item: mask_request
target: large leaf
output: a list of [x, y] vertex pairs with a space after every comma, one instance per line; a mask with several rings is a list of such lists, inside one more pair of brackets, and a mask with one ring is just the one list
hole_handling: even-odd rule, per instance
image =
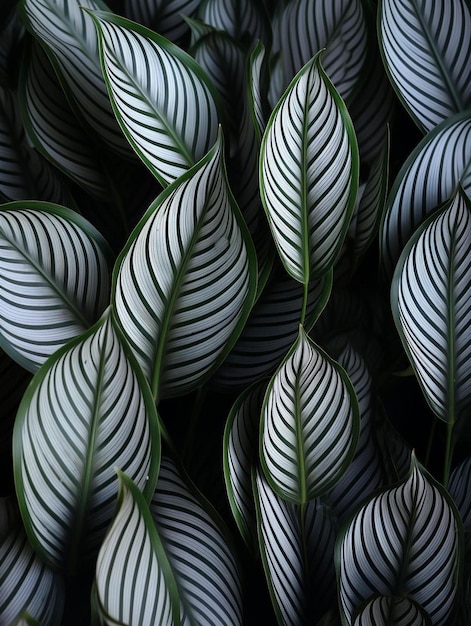
[[124, 14], [127, 18], [144, 25], [175, 43], [179, 42], [188, 34], [189, 26], [181, 16], [195, 17], [201, 2], [200, 0], [124, 0]]
[[273, 111], [263, 137], [260, 164], [261, 195], [279, 253], [288, 272], [293, 278], [305, 284], [313, 277], [323, 275], [334, 263], [346, 234], [358, 189], [358, 152], [352, 124], [344, 104], [322, 68], [319, 54], [305, 65], [293, 80]]
[[194, 389], [218, 367], [231, 348], [240, 333], [252, 306], [256, 288], [256, 261], [252, 243], [242, 218], [228, 191], [223, 165], [222, 140], [218, 142], [201, 162], [162, 193], [151, 206], [131, 236], [116, 265], [114, 276], [113, 300], [119, 321], [151, 385], [155, 396], [175, 396]]
[[389, 193], [382, 220], [380, 231], [380, 253], [382, 268], [387, 276], [391, 277], [400, 254], [411, 235], [429, 214], [455, 194], [458, 184], [471, 198], [471, 115], [467, 112], [452, 117], [439, 125], [420, 142], [402, 166]]
[[150, 170], [164, 186], [176, 179], [204, 156], [214, 144], [218, 131], [217, 95], [209, 80], [195, 60], [174, 44], [142, 26], [109, 13], [94, 11], [92, 15], [98, 29], [101, 41], [100, 54], [103, 71], [114, 111], [123, 132], [138, 155]]
[[414, 460], [408, 477], [397, 486], [376, 495], [358, 511], [340, 535], [337, 546], [337, 559], [340, 604], [344, 617], [344, 624], [352, 624], [354, 616], [364, 603], [378, 596], [394, 596], [398, 598], [409, 598], [420, 605], [429, 616], [433, 624], [447, 624], [454, 606], [461, 563], [461, 530], [459, 516], [446, 490], [433, 480]]
[[391, 288], [391, 305], [395, 323], [407, 353], [416, 373], [430, 407], [439, 418], [449, 423], [454, 423], [464, 411], [469, 411], [471, 399], [471, 345], [468, 332], [471, 316], [471, 214], [470, 202], [460, 190], [438, 215], [433, 215], [411, 239], [404, 250], [397, 265]]
[[14, 434], [14, 464], [17, 495], [27, 531], [36, 548], [50, 565], [72, 573], [93, 562], [116, 507], [117, 482], [114, 466], [122, 467], [150, 500], [157, 477], [160, 445], [158, 425], [154, 402], [142, 373], [117, 332], [108, 309], [100, 321], [87, 333], [57, 352], [37, 373], [19, 408]]
[[169, 561], [145, 499], [140, 491], [128, 476], [118, 471], [120, 485], [117, 512], [101, 547], [97, 561], [95, 578], [96, 602], [101, 624], [112, 625], [141, 626], [145, 624], [160, 626], [180, 626], [179, 600], [176, 584]]
[[381, 0], [379, 12], [379, 37], [385, 65], [393, 85], [402, 101], [420, 128], [426, 132], [455, 113], [469, 108], [471, 101], [471, 68], [469, 61], [471, 50], [471, 16], [467, 0], [432, 0], [428, 2], [417, 2], [413, 0]]
[[0, 213], [0, 346], [16, 361], [31, 371], [35, 371], [55, 350], [90, 327], [99, 317], [109, 301], [111, 250], [103, 238], [92, 225], [72, 211], [60, 206], [32, 201], [3, 204]]
[[269, 383], [262, 411], [260, 442], [260, 455], [264, 472], [273, 489], [282, 497], [298, 504], [305, 503], [324, 494], [337, 482], [352, 460], [359, 434], [359, 408], [353, 387], [344, 369], [334, 361], [312, 342], [301, 327], [297, 338], [281, 365]]
[[151, 502], [150, 509], [173, 571], [179, 592], [182, 624], [190, 625], [208, 624], [224, 626], [228, 624], [235, 626], [242, 624], [242, 608], [241, 575], [235, 555], [210, 506], [187, 481], [175, 462], [168, 457], [163, 457], [156, 490]]

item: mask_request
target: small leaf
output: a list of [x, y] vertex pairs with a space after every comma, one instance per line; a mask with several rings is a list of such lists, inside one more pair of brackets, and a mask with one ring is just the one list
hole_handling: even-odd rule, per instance
[[345, 371], [310, 340], [301, 327], [297, 339], [283, 362], [269, 383], [262, 411], [260, 454], [263, 469], [272, 488], [282, 497], [296, 503], [301, 504], [320, 496], [332, 488], [351, 462], [359, 436], [359, 417], [357, 400], [351, 383]]

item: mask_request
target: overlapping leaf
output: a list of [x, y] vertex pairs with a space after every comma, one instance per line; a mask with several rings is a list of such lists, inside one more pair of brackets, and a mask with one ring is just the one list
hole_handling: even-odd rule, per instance
[[98, 318], [108, 303], [109, 296], [111, 251], [104, 239], [88, 222], [72, 211], [60, 206], [33, 201], [4, 204], [0, 212], [0, 345], [12, 358], [31, 371], [35, 371], [53, 352], [91, 326]]
[[299, 504], [305, 503], [327, 492], [337, 482], [352, 460], [359, 434], [359, 424], [358, 403], [351, 383], [345, 371], [312, 342], [301, 327], [296, 341], [269, 384], [263, 406], [260, 439], [260, 455], [264, 472], [271, 486], [281, 497]]
[[178, 43], [188, 34], [189, 28], [182, 16], [192, 17], [196, 17], [196, 13], [201, 3], [200, 0], [154, 0], [124, 0], [124, 14], [127, 18], [144, 25], [158, 33], [173, 42]]
[[340, 604], [346, 624], [354, 623], [356, 612], [368, 601], [375, 600], [374, 611], [383, 610], [385, 601], [375, 601], [376, 596], [394, 596], [402, 601], [407, 598], [420, 605], [422, 612], [428, 614], [433, 624], [447, 624], [455, 603], [461, 558], [461, 533], [459, 517], [446, 491], [419, 467], [414, 461], [409, 476], [396, 487], [387, 490], [375, 496], [355, 514], [340, 537], [337, 548], [337, 559]]
[[358, 613], [352, 623], [355, 626], [378, 626], [381, 624], [387, 624], [391, 626], [431, 626], [432, 623], [428, 615], [423, 610], [418, 603], [414, 602], [411, 598], [392, 596], [380, 596], [368, 602]]
[[322, 275], [334, 264], [345, 236], [352, 213], [358, 186], [358, 151], [351, 121], [343, 103], [321, 67], [320, 56], [317, 55], [303, 67], [294, 79], [273, 111], [263, 137], [260, 164], [261, 195], [279, 253], [288, 272], [295, 279], [306, 285], [312, 277]]
[[226, 32], [237, 41], [244, 42], [249, 45], [258, 40], [266, 41], [269, 31], [269, 27], [264, 7], [262, 3], [253, 2], [252, 0], [205, 0], [200, 6], [198, 17], [205, 23], [215, 28]]
[[56, 353], [36, 375], [19, 409], [14, 434], [14, 465], [17, 494], [28, 533], [36, 548], [47, 562], [56, 568], [73, 572], [91, 563], [96, 555], [115, 510], [117, 486], [114, 466], [122, 467], [149, 499], [154, 490], [159, 460], [159, 431], [153, 398], [140, 370], [116, 331], [108, 309], [100, 321], [86, 334]]
[[175, 396], [195, 388], [215, 370], [230, 350], [241, 331], [252, 306], [256, 288], [256, 263], [251, 241], [239, 212], [229, 196], [223, 168], [222, 143], [220, 140], [199, 164], [159, 196], [136, 229], [117, 262], [114, 279], [113, 299], [118, 319], [157, 397]]
[[464, 0], [435, 0], [417, 3], [413, 0], [382, 0], [379, 15], [379, 38], [386, 67], [391, 81], [399, 96], [420, 128], [426, 132], [455, 113], [468, 109], [471, 102], [471, 68], [469, 62], [471, 51], [471, 15], [468, 2]]
[[471, 399], [471, 345], [468, 332], [471, 316], [471, 217], [470, 202], [460, 190], [438, 215], [433, 215], [411, 239], [404, 250], [396, 268], [391, 289], [391, 304], [395, 323], [430, 407], [439, 418], [453, 424], [469, 406]]
[[164, 186], [171, 183], [203, 157], [214, 144], [218, 131], [217, 95], [206, 75], [192, 57], [167, 40], [142, 26], [109, 13], [96, 11], [92, 14], [98, 29], [101, 41], [100, 54], [103, 70], [114, 111], [123, 132], [140, 158]]

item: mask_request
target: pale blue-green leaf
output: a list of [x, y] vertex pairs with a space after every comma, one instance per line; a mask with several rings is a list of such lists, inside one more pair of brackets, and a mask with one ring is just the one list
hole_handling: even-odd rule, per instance
[[315, 623], [330, 604], [335, 594], [335, 575], [333, 561], [335, 536], [337, 532], [336, 521], [329, 509], [319, 500], [314, 500], [301, 507], [280, 498], [271, 488], [260, 469], [256, 469], [254, 477], [254, 486], [260, 551], [270, 594], [278, 623], [287, 626], [298, 626], [309, 623]]
[[34, 551], [21, 525], [13, 527], [0, 543], [0, 624], [11, 625], [21, 613], [26, 610], [33, 617], [44, 626], [60, 626], [65, 598], [63, 579], [46, 566]]
[[27, 369], [34, 371], [56, 350], [91, 326], [103, 312], [109, 300], [111, 250], [103, 238], [93, 226], [74, 212], [58, 205], [30, 201], [6, 203], [1, 207], [0, 218], [0, 345], [15, 360]]
[[195, 60], [174, 44], [142, 26], [109, 13], [94, 11], [92, 14], [101, 37], [100, 55], [104, 74], [114, 111], [123, 132], [137, 154], [154, 175], [164, 186], [172, 182], [202, 158], [214, 144], [218, 131], [218, 112], [216, 104], [217, 96], [211, 82]]
[[326, 493], [337, 482], [352, 460], [359, 435], [359, 408], [353, 387], [344, 369], [311, 341], [301, 326], [298, 337], [282, 363], [269, 383], [262, 411], [260, 441], [260, 454], [263, 470], [272, 487], [281, 497], [299, 504], [305, 503]]
[[428, 215], [452, 197], [459, 184], [470, 198], [471, 195], [471, 115], [467, 112], [452, 117], [439, 125], [420, 142], [403, 165], [396, 178], [388, 196], [380, 229], [380, 261], [385, 275], [390, 278], [402, 250], [412, 234]]
[[91, 17], [83, 9], [94, 10], [107, 9], [102, 0], [21, 0], [19, 5], [21, 13], [27, 27], [46, 49], [70, 101], [95, 134], [117, 153], [128, 158], [133, 154], [114, 117], [100, 66], [98, 37]]
[[312, 277], [324, 274], [335, 262], [345, 237], [354, 206], [358, 185], [358, 151], [352, 123], [344, 104], [322, 68], [319, 54], [300, 70], [273, 111], [263, 137], [260, 162], [260, 178], [261, 194], [274, 239], [283, 262], [288, 272], [294, 279], [307, 284]]
[[130, 238], [116, 264], [112, 296], [118, 319], [149, 381], [155, 396], [175, 396], [197, 387], [214, 372], [228, 353], [242, 330], [253, 303], [256, 289], [257, 265], [252, 243], [244, 222], [228, 190], [223, 163], [222, 141], [218, 140], [217, 144], [199, 164], [163, 192], [152, 205]]
[[181, 612], [181, 623], [188, 626], [201, 624], [225, 626], [229, 624], [236, 626], [242, 624], [242, 591], [239, 567], [233, 551], [214, 515], [210, 506], [185, 479], [175, 462], [168, 457], [163, 457], [156, 489], [150, 505], [150, 509], [173, 571], [179, 592]]
[[253, 0], [203, 0], [200, 4], [198, 16], [201, 21], [219, 30], [224, 31], [236, 40], [249, 45], [258, 40], [265, 41], [269, 36], [270, 28], [264, 4]]
[[378, 27], [379, 39], [385, 65], [392, 84], [410, 114], [421, 129], [426, 132], [455, 113], [468, 109], [471, 103], [471, 68], [469, 61], [471, 50], [471, 16], [468, 0], [432, 0], [428, 2], [417, 2], [413, 0], [382, 0], [379, 8]]
[[51, 64], [44, 50], [37, 42], [33, 41], [24, 54], [22, 61], [22, 74], [19, 88], [22, 105], [23, 118], [28, 138], [33, 142], [34, 146], [68, 176], [93, 195], [102, 200], [109, 200], [110, 192], [103, 167], [97, 155], [97, 148], [74, 114], [58, 81]]
[[417, 602], [410, 598], [404, 596], [393, 595], [389, 596], [380, 596], [368, 601], [364, 607], [359, 611], [352, 622], [352, 626], [433, 626], [430, 618]]
[[[217, 386], [227, 390], [242, 389], [261, 378], [272, 375], [294, 342], [299, 332], [299, 323], [303, 302], [303, 286], [289, 276], [278, 263], [274, 269], [264, 290], [255, 304], [240, 336], [235, 345], [212, 379]], [[308, 287], [308, 297], [304, 327], [308, 331], [312, 328], [327, 302], [331, 292], [332, 282], [332, 274], [330, 270], [325, 276], [311, 281]]]
[[95, 559], [116, 507], [117, 481], [114, 466], [122, 467], [150, 501], [157, 477], [160, 447], [158, 423], [153, 398], [140, 370], [116, 331], [109, 308], [99, 322], [87, 333], [57, 352], [37, 373], [19, 409], [14, 434], [14, 465], [17, 494], [27, 531], [37, 550], [51, 566], [69, 572], [75, 572], [88, 566]]
[[95, 577], [96, 603], [101, 623], [107, 626], [113, 625], [140, 626], [147, 624], [154, 626], [180, 626], [179, 600], [176, 582], [167, 556], [146, 501], [138, 488], [126, 475], [118, 471], [120, 485], [117, 511], [98, 555]]
[[386, 490], [375, 496], [357, 512], [338, 539], [336, 560], [338, 572], [340, 606], [347, 624], [351, 624], [356, 611], [367, 601], [376, 595], [387, 596], [395, 595], [406, 596], [417, 602], [430, 617], [433, 624], [447, 624], [455, 602], [461, 557], [461, 532], [459, 516], [447, 492], [413, 461], [408, 477], [396, 487]]
[[463, 192], [458, 191], [441, 212], [431, 216], [409, 241], [402, 254], [396, 267], [391, 288], [391, 304], [394, 321], [407, 354], [413, 366], [427, 401], [434, 413], [444, 421], [454, 423], [469, 406], [471, 398], [471, 343], [468, 331], [471, 318], [471, 215], [470, 201]]
[[361, 0], [295, 0], [279, 5], [273, 21], [273, 52], [281, 54], [282, 80], [283, 89], [287, 86], [296, 73], [314, 56], [321, 50], [325, 49], [323, 60], [325, 71], [343, 99], [347, 99], [357, 85], [367, 56], [367, 30], [364, 12]]
[[144, 25], [173, 42], [178, 43], [188, 34], [189, 26], [182, 17], [196, 17], [197, 12], [202, 0], [124, 0], [123, 13], [127, 18]]

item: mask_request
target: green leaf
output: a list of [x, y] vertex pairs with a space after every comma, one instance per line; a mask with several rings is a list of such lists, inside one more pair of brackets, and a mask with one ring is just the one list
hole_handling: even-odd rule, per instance
[[235, 626], [242, 625], [242, 600], [241, 575], [235, 555], [212, 509], [186, 480], [175, 462], [168, 457], [163, 457], [156, 489], [151, 502], [150, 509], [174, 574], [179, 593], [182, 623], [190, 625], [211, 624], [223, 626], [230, 624]]
[[471, 51], [471, 16], [468, 2], [464, 0], [449, 2], [445, 0], [435, 0], [425, 3], [418, 3], [414, 0], [382, 0], [378, 11], [378, 25], [379, 39], [385, 65], [392, 84], [404, 105], [418, 126], [426, 132], [455, 113], [468, 109], [471, 102], [471, 69], [469, 63]]
[[380, 596], [367, 602], [365, 606], [357, 613], [352, 625], [359, 626], [432, 626], [432, 622], [426, 612], [421, 608], [419, 604], [412, 599], [407, 597], [389, 596]]
[[0, 346], [16, 361], [27, 369], [34, 372], [49, 356], [68, 341], [85, 331], [99, 318], [109, 301], [111, 250], [105, 240], [91, 224], [74, 212], [58, 205], [33, 201], [5, 203], [0, 210]]
[[[344, 616], [344, 624], [352, 624], [356, 613], [364, 604], [378, 596], [394, 596], [402, 600], [407, 598], [418, 604], [430, 617], [432, 624], [447, 624], [456, 599], [461, 563], [461, 530], [459, 516], [446, 490], [432, 479], [417, 463], [414, 458], [408, 477], [397, 486], [386, 490], [375, 496], [359, 510], [341, 533], [336, 548], [340, 606]], [[380, 610], [385, 601], [375, 602], [375, 610]]]
[[100, 58], [113, 109], [123, 132], [137, 154], [158, 180], [165, 186], [173, 181], [204, 157], [216, 141], [218, 129], [217, 95], [207, 76], [193, 58], [171, 42], [144, 27], [109, 13], [94, 11], [92, 15], [100, 35]]
[[196, 388], [213, 373], [228, 353], [239, 335], [250, 311], [255, 297], [257, 272], [254, 249], [245, 225], [227, 187], [223, 161], [222, 142], [220, 138], [215, 146], [201, 162], [162, 193], [151, 206], [131, 236], [116, 264], [112, 296], [118, 319], [151, 385], [155, 397], [177, 396]]
[[141, 626], [148, 623], [157, 626], [179, 626], [180, 622], [179, 599], [176, 584], [169, 561], [145, 499], [131, 479], [118, 470], [119, 491], [117, 512], [99, 552], [96, 568], [95, 582], [97, 607], [102, 624], [111, 625]]
[[470, 386], [471, 370], [471, 348], [468, 335], [469, 322], [471, 315], [471, 213], [470, 202], [463, 192], [459, 191], [439, 214], [431, 216], [414, 235], [405, 248], [396, 267], [391, 288], [391, 304], [394, 320], [407, 354], [414, 368], [428, 403], [435, 414], [444, 422], [453, 423], [460, 418], [463, 412], [468, 411], [471, 398]]
[[359, 412], [357, 400], [351, 382], [343, 369], [309, 339], [301, 326], [298, 337], [281, 365], [269, 383], [262, 411], [260, 442], [260, 456], [264, 472], [272, 488], [283, 498], [299, 504], [305, 503], [324, 494], [333, 487], [347, 468], [353, 457], [359, 434]]
[[320, 276], [333, 266], [345, 237], [354, 206], [358, 185], [358, 152], [352, 124], [344, 104], [323, 70], [319, 54], [303, 67], [294, 79], [273, 111], [264, 134], [261, 148], [260, 171], [261, 194], [274, 239], [283, 262], [288, 272], [294, 279], [306, 284], [315, 276]]
[[93, 562], [115, 510], [117, 485], [114, 466], [121, 466], [150, 500], [156, 483], [160, 450], [158, 421], [152, 396], [139, 368], [115, 329], [109, 308], [100, 321], [88, 332], [55, 353], [37, 373], [19, 408], [14, 433], [14, 465], [16, 490], [27, 532], [35, 547], [49, 564], [64, 571], [76, 572]]

